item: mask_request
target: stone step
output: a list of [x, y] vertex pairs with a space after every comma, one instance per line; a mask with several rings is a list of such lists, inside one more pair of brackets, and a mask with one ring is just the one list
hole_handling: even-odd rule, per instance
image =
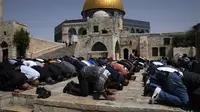
[[12, 101], [12, 92], [4, 92], [0, 91], [0, 109], [1, 109], [6, 106], [11, 105]]
[[33, 109], [23, 106], [20, 106], [17, 105], [13, 106], [5, 107], [1, 110], [4, 112], [33, 112]]

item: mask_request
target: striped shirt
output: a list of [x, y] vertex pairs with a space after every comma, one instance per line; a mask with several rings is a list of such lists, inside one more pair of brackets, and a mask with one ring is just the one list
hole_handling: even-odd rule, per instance
[[89, 82], [95, 83], [95, 87], [94, 87], [97, 92], [104, 92], [105, 90], [104, 86], [106, 81], [110, 75], [110, 72], [107, 70], [101, 67], [89, 66], [85, 67], [84, 67], [81, 72], [82, 72], [84, 77], [88, 79]]

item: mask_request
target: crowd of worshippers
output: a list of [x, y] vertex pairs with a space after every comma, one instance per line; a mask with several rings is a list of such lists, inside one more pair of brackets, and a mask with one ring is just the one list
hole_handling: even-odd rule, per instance
[[[9, 91], [20, 92], [24, 90], [31, 89], [40, 85], [51, 84], [62, 81], [69, 78], [78, 76], [79, 84], [74, 83], [76, 82], [71, 82], [64, 87], [63, 92], [81, 96], [86, 96], [90, 94], [95, 91], [102, 92], [106, 99], [110, 99], [108, 98], [106, 93], [108, 88], [114, 88], [118, 90], [122, 90], [123, 86], [127, 86], [130, 80], [134, 74], [134, 72], [139, 72], [145, 65], [141, 62], [145, 60], [140, 59], [129, 61], [131, 60], [122, 60], [114, 62], [113, 63], [112, 59], [102, 58], [85, 60], [85, 59], [81, 57], [77, 58], [73, 56], [65, 56], [61, 58], [51, 59], [38, 59], [40, 58], [32, 59], [25, 59], [21, 58], [15, 59], [7, 59], [0, 63], [0, 91]], [[37, 89], [40, 90], [41, 88]]]
[[178, 54], [180, 55], [178, 55], [171, 59], [167, 58], [164, 58], [161, 60], [148, 61], [148, 67], [146, 68], [146, 72], [143, 77], [144, 85], [144, 95], [146, 96], [150, 96], [150, 103], [153, 104], [155, 103], [164, 104], [181, 107], [181, 108], [186, 109], [190, 109], [199, 108], [200, 106], [200, 69], [200, 63], [193, 58], [189, 58], [186, 54], [182, 55]]
[[[112, 59], [101, 59], [94, 62], [94, 60], [88, 60], [88, 61], [81, 59], [79, 59], [83, 61], [79, 61], [73, 60], [74, 64], [75, 65], [77, 69], [78, 79], [79, 83], [75, 83], [74, 81], [69, 82], [64, 88], [63, 91], [64, 93], [68, 93], [76, 96], [80, 96], [87, 97], [88, 95], [92, 95], [94, 92], [99, 94], [99, 99], [101, 95], [102, 96], [107, 100], [114, 100], [116, 99], [110, 95], [114, 94], [112, 90], [114, 89], [117, 90], [123, 90], [123, 87], [128, 85], [129, 84], [129, 80], [135, 80], [136, 77], [134, 75], [135, 72], [139, 72], [140, 70], [144, 68], [144, 62], [145, 60], [139, 58], [135, 60], [128, 60], [112, 61]], [[81, 64], [79, 64], [82, 62], [86, 64], [87, 65]], [[93, 64], [93, 66], [90, 65]], [[95, 63], [100, 63], [98, 64]]]

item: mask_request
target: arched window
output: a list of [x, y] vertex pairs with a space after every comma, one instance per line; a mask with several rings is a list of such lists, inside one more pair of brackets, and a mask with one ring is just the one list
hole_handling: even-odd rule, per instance
[[92, 48], [92, 51], [107, 51], [107, 50], [106, 46], [102, 43], [100, 42], [98, 42], [94, 44]]
[[133, 29], [132, 27], [130, 33], [135, 33], [134, 27]]
[[136, 33], [140, 33], [139, 29], [136, 29]]
[[8, 46], [8, 45], [4, 40], [1, 44], [2, 49], [3, 48], [7, 48]]
[[103, 31], [102, 29], [102, 34], [107, 34], [108, 32], [108, 31], [104, 29]]
[[79, 35], [87, 35], [87, 30], [84, 28], [80, 28], [78, 32]]
[[69, 35], [77, 35], [77, 33], [75, 29], [74, 28], [70, 28], [68, 31]]
[[94, 32], [99, 32], [99, 27], [98, 26], [94, 26], [94, 28], [93, 26]]
[[141, 33], [144, 33], [144, 30], [142, 28]]

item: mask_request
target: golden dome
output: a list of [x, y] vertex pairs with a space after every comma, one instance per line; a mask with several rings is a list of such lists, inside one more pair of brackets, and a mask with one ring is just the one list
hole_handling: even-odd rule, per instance
[[120, 10], [124, 12], [124, 7], [122, 1], [123, 0], [85, 0], [84, 7], [83, 6], [83, 11], [86, 11], [92, 9], [96, 9], [101, 8], [99, 9], [103, 8], [116, 9]]

